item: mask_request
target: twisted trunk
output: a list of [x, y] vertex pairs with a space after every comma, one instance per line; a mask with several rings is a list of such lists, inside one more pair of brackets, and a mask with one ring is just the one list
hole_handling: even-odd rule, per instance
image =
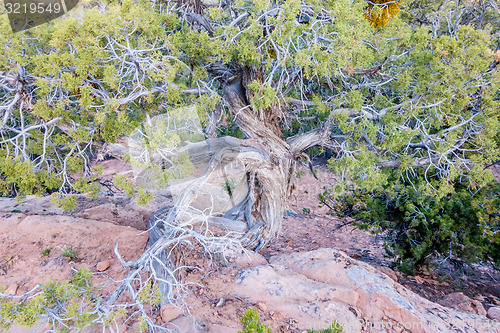
[[249, 187], [249, 201], [251, 205], [251, 217], [247, 223], [249, 230], [242, 238], [243, 246], [259, 252], [276, 238], [281, 228], [286, 202], [292, 190], [292, 178], [296, 165], [295, 161], [296, 157], [292, 152], [290, 146], [282, 137], [280, 126], [282, 114], [276, 104], [264, 110], [253, 110], [248, 101], [252, 100], [251, 92], [247, 88], [248, 82], [261, 79], [262, 74], [257, 68], [244, 68], [224, 86], [223, 95], [236, 124], [245, 134], [249, 138], [244, 143], [258, 148], [258, 153], [250, 157], [244, 157], [242, 161], [247, 171]]
[[[292, 181], [297, 159], [311, 146], [324, 144], [327, 138], [328, 127], [284, 140], [281, 133], [280, 125], [283, 113], [276, 104], [264, 110], [253, 110], [249, 101], [253, 99], [247, 87], [248, 82], [259, 78], [258, 70], [246, 68], [225, 83], [222, 96], [237, 126], [245, 133], [246, 139], [240, 139], [232, 137], [210, 138], [200, 142], [187, 144], [176, 153], [188, 152], [191, 163], [195, 166], [207, 165], [205, 169], [197, 178], [189, 180], [181, 184], [182, 190], [173, 207], [165, 207], [153, 214], [149, 220], [150, 248], [148, 252], [153, 261], [153, 268], [165, 302], [171, 301], [173, 288], [180, 279], [173, 254], [184, 238], [200, 236], [207, 223], [214, 227], [222, 227], [231, 232], [231, 237], [237, 238], [244, 247], [259, 252], [275, 239], [280, 232], [287, 200], [293, 189]], [[200, 218], [193, 218], [192, 205], [201, 189], [215, 172], [234, 162], [244, 166], [247, 188], [244, 196], [222, 215], [211, 215], [207, 221], [205, 214]], [[125, 140], [120, 143], [107, 146], [109, 154], [119, 156], [126, 152], [132, 156], [140, 156], [145, 149], [132, 140], [128, 145], [124, 145]], [[151, 161], [160, 163], [164, 155], [151, 152], [150, 157]]]

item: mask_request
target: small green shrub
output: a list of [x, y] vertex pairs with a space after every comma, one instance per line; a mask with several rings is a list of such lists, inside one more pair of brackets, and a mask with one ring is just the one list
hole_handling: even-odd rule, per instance
[[271, 333], [271, 328], [261, 323], [259, 315], [257, 309], [246, 309], [244, 314], [240, 320], [242, 323], [244, 328], [243, 331], [238, 331], [238, 333]]
[[71, 258], [71, 259], [76, 258], [76, 253], [74, 249], [65, 249], [62, 254], [62, 256], [66, 257]]
[[153, 199], [153, 194], [150, 192], [148, 192], [141, 188], [141, 189], [138, 190], [137, 203], [139, 205], [144, 206]]
[[49, 325], [54, 327], [55, 331], [60, 332], [68, 331], [70, 327], [80, 330], [88, 327], [92, 327], [98, 318], [98, 313], [94, 310], [100, 303], [99, 298], [96, 294], [97, 288], [92, 285], [91, 280], [91, 273], [84, 269], [78, 269], [69, 281], [59, 282], [52, 280], [48, 283], [41, 286], [41, 291], [32, 297], [24, 298], [19, 301], [8, 297], [4, 297], [0, 298], [0, 331], [8, 331], [12, 325], [16, 325], [32, 327], [49, 313], [51, 314], [48, 318]]
[[113, 179], [113, 182], [114, 186], [125, 192], [129, 197], [133, 197], [135, 196], [137, 192], [133, 185], [132, 181], [122, 174], [116, 174]]
[[[261, 323], [259, 315], [257, 309], [246, 309], [244, 314], [240, 320], [242, 322], [244, 329], [243, 331], [238, 331], [238, 333], [271, 333], [271, 328]], [[339, 322], [335, 320], [330, 326], [329, 328], [321, 330], [307, 330], [308, 333], [343, 333], [343, 326]]]
[[230, 179], [225, 181], [225, 182], [223, 185], [224, 188], [229, 195], [232, 195], [233, 191], [235, 190], [238, 185], [238, 180], [236, 179], [232, 178]]
[[77, 196], [74, 195], [60, 198], [59, 197], [57, 192], [55, 192], [51, 194], [51, 203], [60, 208], [64, 211], [74, 211], [77, 205]]
[[454, 260], [458, 259], [473, 262], [478, 259], [500, 261], [500, 213], [500, 185], [497, 181], [475, 190], [469, 183], [457, 182], [452, 185], [454, 191], [442, 196], [429, 190], [429, 185], [435, 184], [439, 179], [425, 179], [421, 176], [409, 180], [392, 179], [382, 188], [372, 191], [351, 188], [339, 196], [335, 196], [327, 191], [320, 196], [320, 200], [332, 207], [336, 214], [341, 217], [351, 217], [357, 220], [356, 225], [363, 229], [370, 229], [377, 233], [387, 232], [385, 247], [387, 254], [394, 258], [402, 271], [410, 273], [417, 267], [429, 263], [436, 254]]
[[46, 257], [50, 255], [51, 249], [52, 248], [47, 248], [43, 250], [42, 250], [41, 254], [44, 256], [46, 256]]

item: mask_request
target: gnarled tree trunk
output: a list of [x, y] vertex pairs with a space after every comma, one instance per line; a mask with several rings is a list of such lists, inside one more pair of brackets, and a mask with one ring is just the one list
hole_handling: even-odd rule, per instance
[[[184, 230], [200, 230], [206, 222], [215, 227], [222, 227], [232, 232], [232, 236], [241, 242], [245, 248], [259, 252], [275, 239], [280, 232], [287, 200], [293, 189], [292, 181], [297, 159], [302, 157], [304, 151], [313, 146], [324, 144], [326, 140], [329, 126], [328, 121], [323, 130], [314, 131], [284, 140], [280, 128], [283, 114], [277, 103], [264, 110], [254, 110], [251, 105], [252, 95], [247, 87], [247, 83], [259, 78], [259, 71], [254, 68], [243, 68], [225, 82], [222, 96], [236, 124], [244, 133], [247, 138], [241, 139], [231, 137], [211, 138], [195, 143], [189, 143], [176, 153], [188, 152], [191, 163], [196, 166], [204, 165], [208, 166], [197, 179], [187, 181], [176, 201], [175, 207], [164, 208], [152, 215], [149, 221], [150, 245], [161, 251], [153, 255], [156, 261], [154, 265], [155, 273], [160, 279], [160, 287], [165, 300], [172, 294], [172, 286], [176, 278], [173, 274], [175, 264], [172, 256], [172, 242], [167, 241], [183, 234]], [[192, 218], [190, 210], [192, 203], [200, 189], [217, 169], [234, 162], [244, 165], [247, 188], [246, 195], [237, 202], [221, 216], [211, 216], [208, 220]], [[124, 151], [122, 144], [108, 146], [108, 153], [115, 155], [122, 155]], [[150, 160], [161, 160], [162, 156], [157, 156], [153, 153]], [[163, 248], [159, 246], [162, 242], [171, 244]], [[188, 216], [192, 219], [182, 219], [183, 214]], [[125, 150], [131, 154], [130, 146]], [[196, 223], [200, 229], [196, 229]]]
[[246, 143], [258, 148], [260, 153], [252, 158], [248, 158], [243, 161], [248, 174], [249, 182], [249, 192], [253, 219], [259, 222], [262, 226], [256, 230], [252, 223], [248, 221], [249, 231], [242, 239], [244, 246], [256, 251], [260, 251], [274, 239], [276, 238], [281, 228], [286, 202], [292, 190], [292, 176], [296, 166], [295, 162], [296, 156], [292, 152], [289, 144], [282, 139], [281, 131], [279, 126], [282, 120], [282, 114], [276, 104], [264, 110], [253, 110], [248, 101], [252, 100], [251, 92], [247, 87], [248, 83], [254, 80], [262, 79], [259, 69], [246, 67], [240, 70], [224, 88], [223, 96], [236, 123], [248, 138]]

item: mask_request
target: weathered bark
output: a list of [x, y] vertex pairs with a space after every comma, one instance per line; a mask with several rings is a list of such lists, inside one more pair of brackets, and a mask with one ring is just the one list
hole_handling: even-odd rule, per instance
[[[232, 137], [210, 138], [200, 142], [189, 144], [179, 149], [177, 153], [188, 152], [191, 163], [195, 166], [206, 166], [204, 171], [196, 179], [187, 181], [174, 207], [163, 208], [149, 219], [150, 251], [154, 257], [153, 267], [165, 302], [169, 301], [173, 287], [178, 278], [175, 274], [175, 258], [172, 254], [174, 248], [179, 248], [178, 243], [170, 241], [188, 235], [184, 231], [200, 231], [207, 223], [216, 228], [224, 228], [241, 241], [242, 246], [255, 251], [261, 251], [279, 235], [287, 200], [293, 188], [292, 180], [296, 165], [296, 160], [302, 156], [304, 151], [313, 146], [324, 144], [328, 140], [329, 127], [328, 123], [322, 129], [284, 140], [279, 126], [283, 114], [277, 105], [261, 110], [253, 110], [249, 102], [252, 97], [245, 84], [260, 77], [258, 70], [246, 68], [237, 72], [235, 76], [227, 80], [223, 90], [223, 97], [234, 120], [247, 138], [241, 139]], [[244, 166], [248, 187], [246, 195], [222, 216], [212, 216], [207, 220], [192, 218], [189, 212], [190, 221], [182, 218], [183, 212], [190, 210], [193, 199], [215, 170], [232, 162], [237, 162]], [[126, 152], [133, 156], [141, 155], [141, 147], [136, 142], [128, 140], [107, 147], [108, 153], [118, 156]], [[162, 155], [151, 151], [149, 158], [161, 164]]]
[[[296, 165], [296, 160], [302, 157], [304, 151], [315, 145], [324, 145], [328, 141], [329, 121], [322, 129], [284, 140], [279, 125], [283, 114], [277, 105], [261, 110], [253, 110], [249, 102], [253, 98], [246, 86], [248, 82], [260, 79], [261, 73], [256, 68], [244, 68], [237, 71], [235, 75], [226, 80], [222, 95], [237, 126], [245, 133], [246, 139], [239, 139], [231, 137], [211, 138], [201, 142], [189, 144], [178, 150], [178, 153], [188, 152], [191, 163], [198, 168], [204, 165], [208, 167], [198, 181], [194, 182], [186, 188], [184, 195], [187, 199], [180, 199], [177, 206], [179, 213], [191, 205], [189, 191], [194, 193], [196, 187], [210, 174], [210, 170], [231, 162], [236, 161], [244, 165], [247, 174], [248, 194], [242, 202], [236, 202], [234, 207], [224, 216], [214, 220], [214, 224], [222, 225], [225, 218], [227, 228], [241, 230], [241, 224], [229, 221], [242, 221], [248, 226], [241, 238], [243, 245], [249, 249], [260, 251], [277, 237], [280, 232], [287, 199], [293, 188], [292, 180]], [[127, 153], [133, 156], [140, 156], [144, 147], [133, 140], [119, 139], [116, 144], [108, 144], [107, 153], [117, 157]], [[149, 152], [149, 160], [160, 164], [163, 156], [154, 152]], [[331, 150], [336, 149], [332, 144]]]
[[290, 194], [292, 187], [292, 176], [296, 166], [295, 161], [297, 157], [292, 154], [289, 143], [282, 139], [280, 125], [282, 113], [276, 105], [263, 110], [253, 110], [248, 103], [252, 98], [250, 91], [246, 87], [249, 82], [261, 79], [262, 73], [257, 68], [243, 68], [238, 71], [235, 77], [224, 87], [223, 96], [236, 123], [254, 145], [259, 148], [260, 154], [253, 159], [245, 159], [244, 164], [248, 173], [250, 186], [249, 191], [250, 198], [253, 203], [252, 210], [252, 215], [255, 220], [262, 222], [262, 227], [258, 229], [249, 224], [250, 231], [243, 237], [243, 244], [247, 247], [257, 251], [261, 250], [277, 236], [281, 228], [286, 201]]
[[[214, 139], [209, 139], [205, 141], [187, 146], [181, 150], [189, 152], [190, 159], [196, 166], [209, 162], [209, 167], [198, 181], [185, 188], [185, 197], [190, 198], [189, 192], [195, 192], [197, 184], [203, 183], [203, 177], [210, 175], [213, 168], [232, 162], [238, 162], [245, 166], [248, 185], [248, 193], [245, 198], [226, 213], [224, 218], [230, 220], [240, 220], [246, 223], [247, 229], [241, 238], [244, 246], [253, 250], [260, 251], [276, 237], [280, 230], [287, 198], [291, 190], [291, 181], [296, 161], [284, 154], [288, 151], [276, 151], [262, 139], [238, 139], [229, 137]], [[189, 201], [184, 202], [180, 199], [178, 205], [180, 210], [189, 206]], [[221, 219], [217, 219], [213, 222], [222, 223]], [[229, 229], [234, 230], [234, 227], [229, 227], [230, 223], [226, 223]]]

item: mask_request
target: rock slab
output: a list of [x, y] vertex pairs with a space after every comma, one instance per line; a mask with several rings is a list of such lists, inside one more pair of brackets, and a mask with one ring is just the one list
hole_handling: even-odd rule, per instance
[[296, 321], [296, 328], [300, 330], [315, 329], [325, 329], [336, 320], [344, 327], [343, 333], [356, 333], [364, 331], [374, 332], [409, 331], [413, 333], [457, 332], [500, 333], [500, 324], [481, 315], [465, 312], [433, 303], [412, 292], [366, 263], [349, 258], [345, 253], [332, 249], [320, 249], [315, 251], [289, 254], [271, 257], [268, 265], [247, 268], [240, 271], [233, 286], [233, 293], [246, 296], [255, 303], [265, 303], [269, 310], [280, 312]]

